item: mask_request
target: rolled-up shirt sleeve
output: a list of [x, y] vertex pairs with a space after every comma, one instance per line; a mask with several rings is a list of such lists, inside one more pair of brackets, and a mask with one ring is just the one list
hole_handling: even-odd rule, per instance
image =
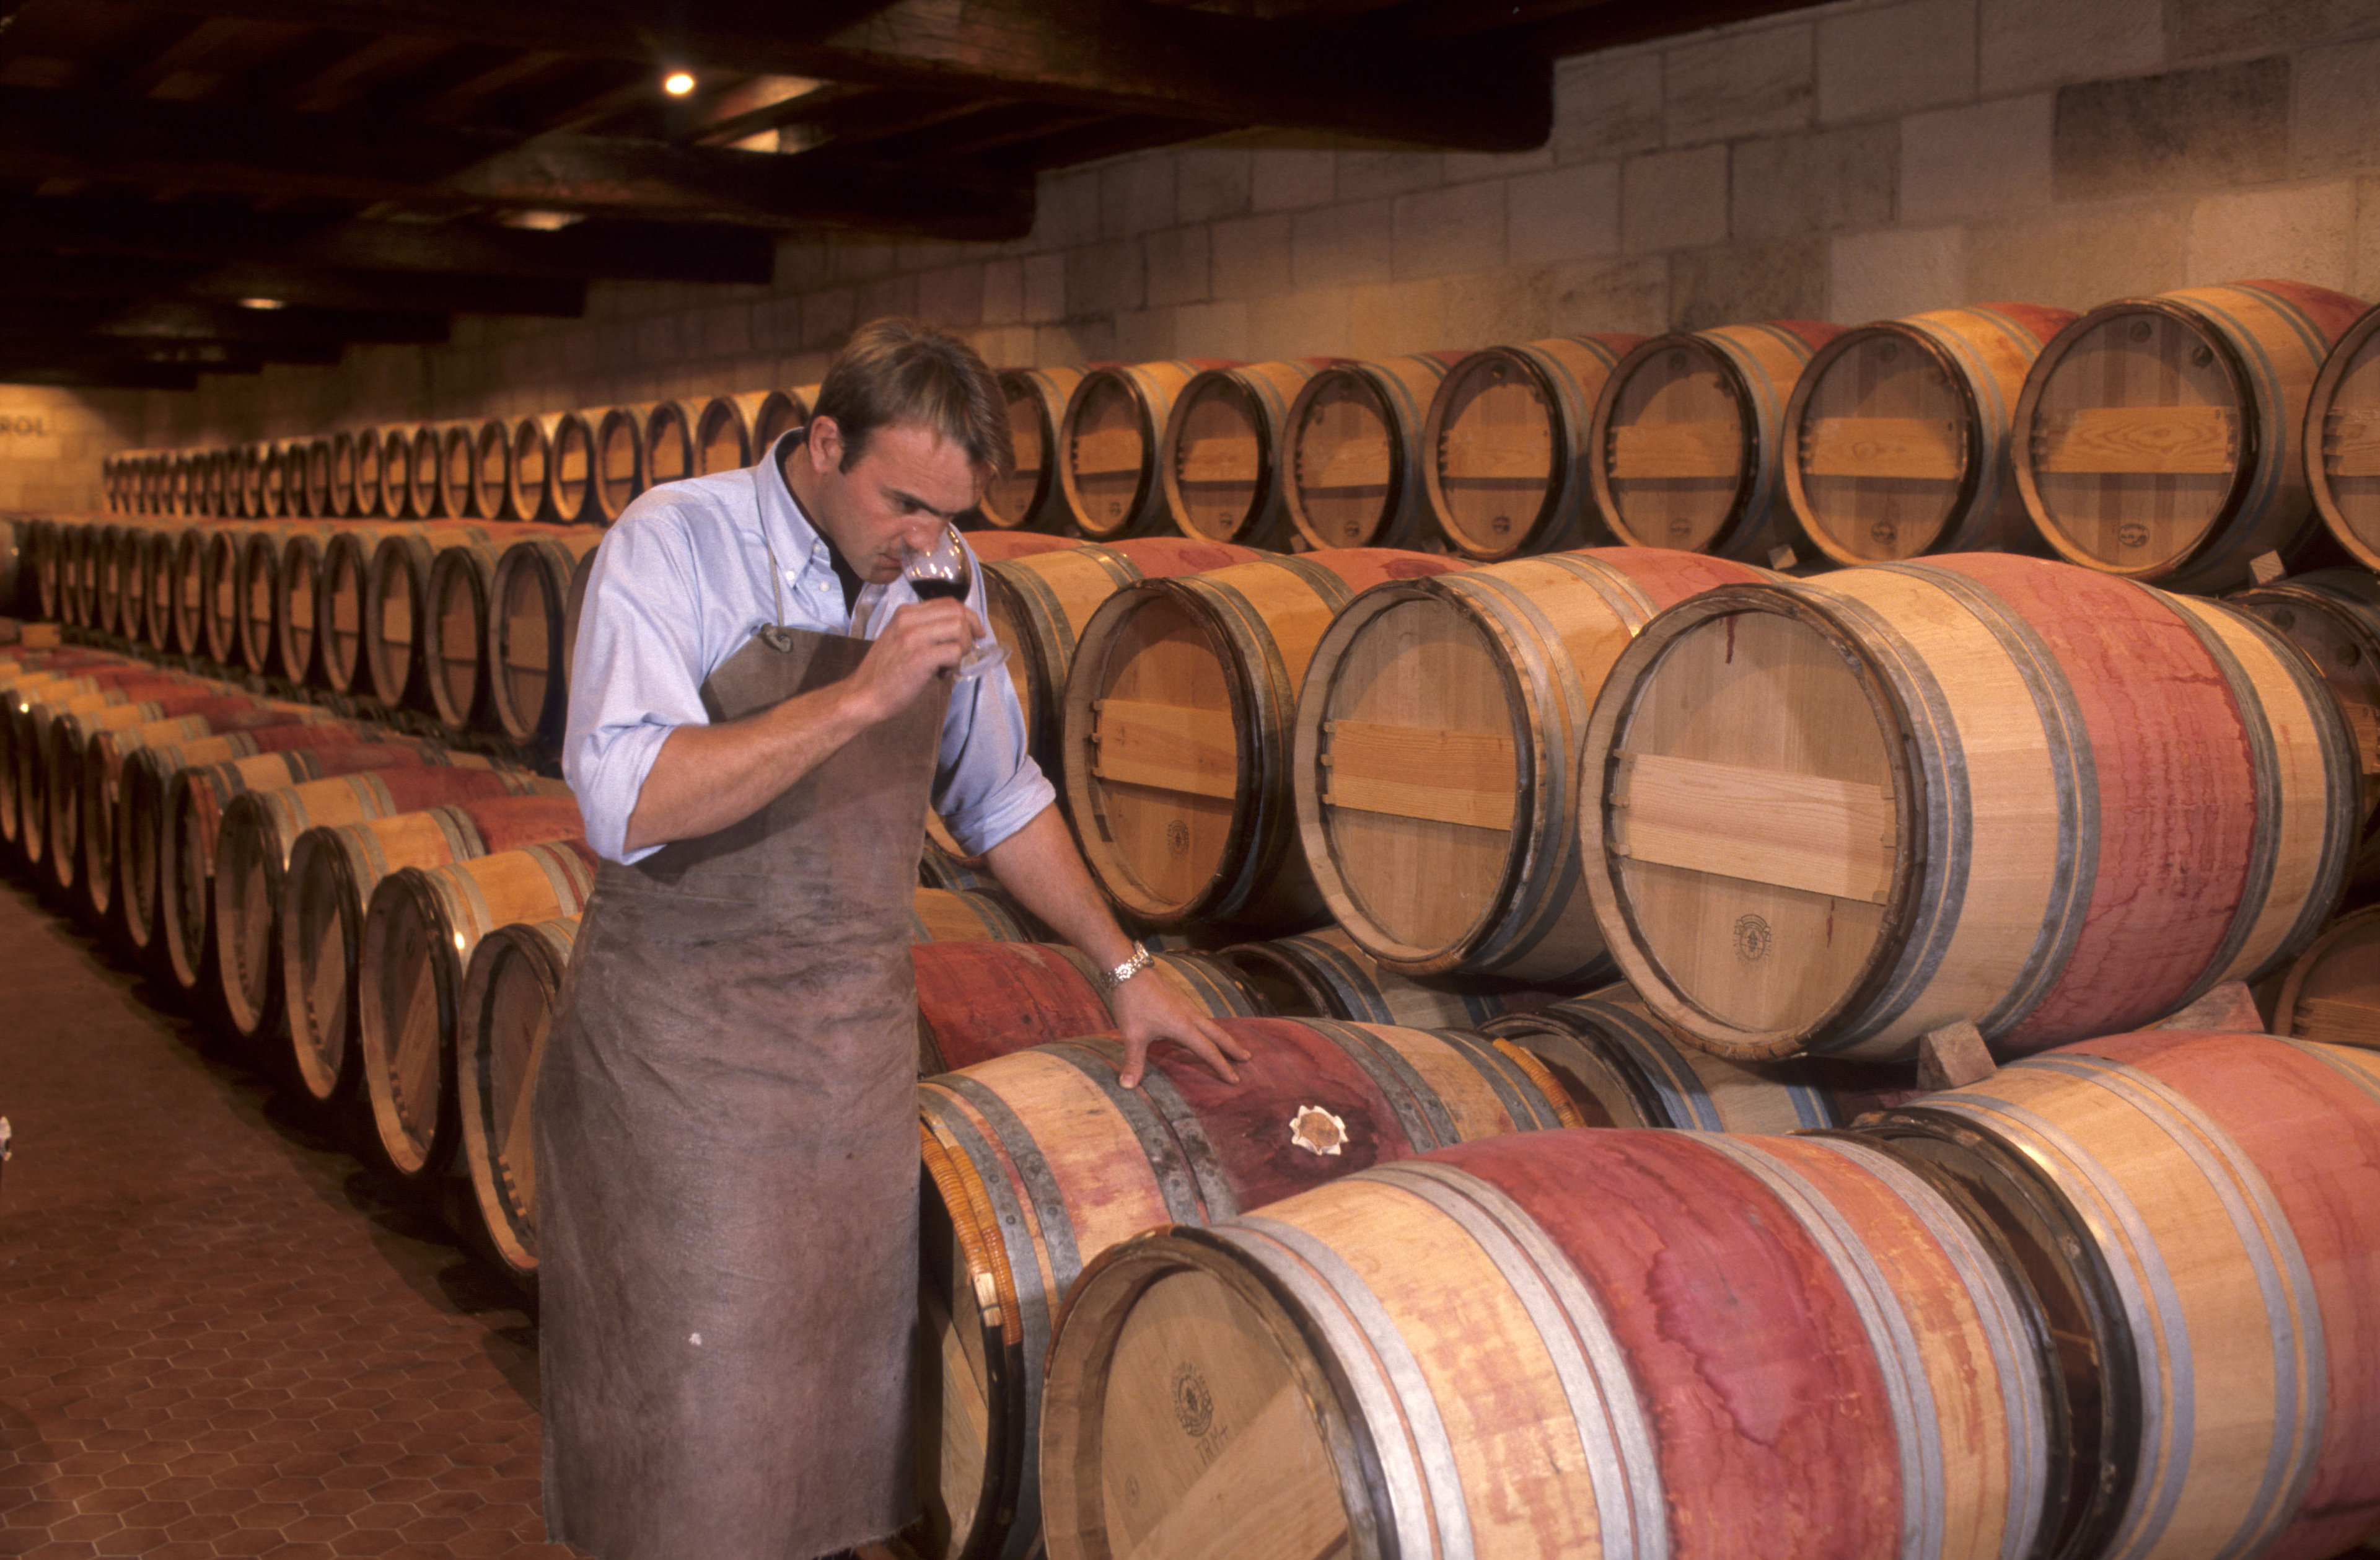
[[700, 586], [687, 537], [665, 506], [655, 506], [627, 517], [605, 537], [591, 568], [575, 642], [562, 768], [577, 799], [590, 847], [604, 859], [629, 864], [662, 849], [661, 844], [632, 851], [625, 846], [627, 825], [662, 745], [677, 725], [708, 724], [699, 684], [708, 672], [701, 640]]
[[[933, 801], [955, 841], [969, 854], [978, 857], [1018, 831], [1055, 800], [1055, 789], [1027, 750], [1023, 711], [1004, 664], [956, 683], [942, 730]], [[989, 621], [980, 560], [966, 603], [979, 617]], [[902, 586], [903, 599], [912, 599]]]

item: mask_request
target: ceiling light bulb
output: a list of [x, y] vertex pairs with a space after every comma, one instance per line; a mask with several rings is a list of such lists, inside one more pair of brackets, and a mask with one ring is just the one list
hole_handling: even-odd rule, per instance
[[263, 297], [249, 297], [237, 299], [239, 306], [247, 309], [265, 311], [278, 310], [285, 307], [285, 301], [276, 298]]
[[664, 78], [662, 84], [664, 91], [673, 96], [683, 96], [692, 91], [696, 84], [695, 77], [689, 72], [681, 70], [673, 72]]

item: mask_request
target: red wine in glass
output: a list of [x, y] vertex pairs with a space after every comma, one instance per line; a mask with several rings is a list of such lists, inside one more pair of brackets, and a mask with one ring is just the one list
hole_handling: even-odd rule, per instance
[[[945, 527], [934, 544], [925, 549], [910, 549], [905, 558], [904, 574], [919, 600], [964, 599], [973, 585], [971, 561], [954, 530]], [[955, 669], [960, 677], [971, 676], [1005, 660], [1006, 651], [996, 640], [988, 635], [966, 651]]]

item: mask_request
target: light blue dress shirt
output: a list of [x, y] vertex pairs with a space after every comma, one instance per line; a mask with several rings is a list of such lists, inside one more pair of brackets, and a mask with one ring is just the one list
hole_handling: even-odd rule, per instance
[[[865, 586], [847, 612], [827, 543], [800, 508], [782, 478], [779, 457], [787, 434], [754, 467], [657, 486], [634, 500], [607, 534], [595, 556], [577, 632], [562, 767], [582, 811], [590, 846], [606, 859], [634, 863], [663, 847], [629, 851], [624, 843], [628, 822], [662, 741], [677, 725], [709, 724], [698, 691], [710, 674], [768, 624], [871, 638], [896, 608], [917, 599], [907, 581]], [[1009, 677], [998, 667], [954, 684], [941, 735], [932, 802], [963, 848], [978, 855], [1021, 828], [1054, 800], [1054, 789], [1026, 751], [1023, 713]], [[966, 605], [984, 617], [985, 593], [978, 566]]]

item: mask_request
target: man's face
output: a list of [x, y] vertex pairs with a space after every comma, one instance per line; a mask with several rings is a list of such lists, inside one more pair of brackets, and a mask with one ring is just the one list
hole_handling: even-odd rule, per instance
[[901, 577], [905, 546], [929, 547], [947, 524], [979, 502], [978, 472], [963, 449], [934, 430], [915, 423], [876, 429], [847, 472], [838, 469], [848, 447], [832, 419], [816, 419], [805, 445], [788, 452], [795, 490], [817, 526], [864, 581], [884, 584]]

